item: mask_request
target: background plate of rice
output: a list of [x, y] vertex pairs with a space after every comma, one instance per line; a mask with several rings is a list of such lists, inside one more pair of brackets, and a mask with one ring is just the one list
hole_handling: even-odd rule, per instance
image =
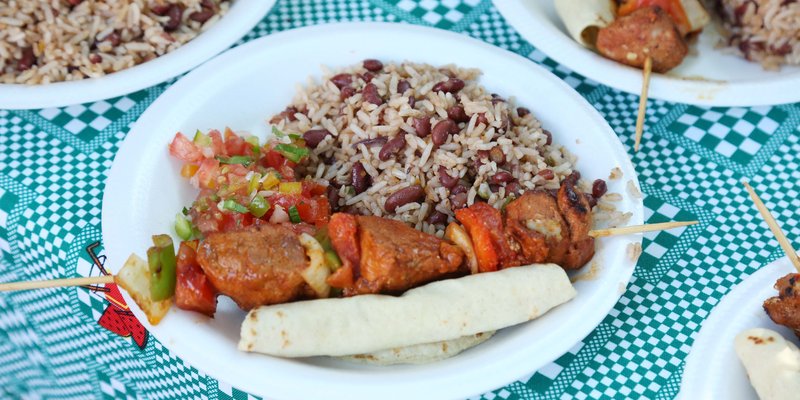
[[[258, 23], [272, 6], [276, 0], [237, 0], [221, 5], [225, 15], [215, 15], [201, 25], [188, 19], [194, 10], [202, 11], [199, 0], [187, 0], [181, 3], [189, 6], [183, 14], [183, 22], [178, 30], [165, 33], [161, 26], [168, 17], [145, 16], [145, 0], [109, 0], [93, 6], [104, 11], [92, 11], [88, 2], [80, 3], [70, 14], [55, 16], [46, 8], [21, 0], [0, 5], [0, 57], [19, 59], [20, 43], [27, 43], [31, 37], [38, 38], [35, 43], [50, 55], [50, 60], [18, 74], [7, 73], [0, 81], [0, 109], [23, 109], [55, 107], [88, 102], [119, 96], [157, 84], [191, 69], [231, 46]], [[90, 40], [104, 38], [96, 46], [101, 49], [109, 32], [121, 32], [133, 32], [135, 40], [126, 41], [124, 36], [113, 49], [106, 51], [101, 60], [105, 70], [118, 72], [80, 80], [56, 81], [69, 70], [79, 65], [85, 68], [99, 70], [90, 60]], [[23, 32], [24, 24], [34, 16], [43, 21], [36, 24], [33, 32]], [[13, 77], [13, 81], [40, 82], [50, 80], [54, 82], [37, 84], [7, 83]], [[165, 53], [144, 63], [138, 63], [140, 58]], [[10, 61], [9, 70], [13, 70], [17, 61]], [[65, 54], [65, 47], [76, 54]], [[91, 38], [86, 38], [92, 32], [97, 34]], [[0, 78], [5, 73], [0, 68]]]
[[[695, 44], [690, 45], [690, 52], [681, 65], [665, 74], [652, 74], [648, 97], [675, 102], [713, 106], [752, 106], [790, 103], [800, 100], [800, 67], [796, 66], [800, 60], [800, 3], [788, 2], [782, 14], [777, 7], [782, 0], [720, 0], [733, 10], [740, 3], [758, 3], [764, 5], [762, 12], [769, 13], [769, 22], [780, 26], [769, 32], [762, 29], [750, 29], [749, 33], [760, 40], [777, 44], [781, 47], [786, 43], [793, 43], [788, 58], [795, 62], [795, 66], [784, 66], [779, 69], [765, 69], [759, 61], [748, 61], [739, 55], [737, 48], [719, 48], [723, 35], [723, 30], [719, 21], [713, 21], [705, 28]], [[527, 40], [545, 54], [567, 67], [589, 78], [609, 86], [637, 95], [641, 92], [642, 76], [641, 70], [612, 61], [580, 45], [572, 39], [554, 9], [553, 1], [531, 0], [510, 1], [498, 0], [493, 3], [510, 24]], [[717, 20], [715, 8], [707, 7], [708, 12]], [[774, 66], [774, 60], [762, 59], [767, 66]]]
[[[359, 64], [370, 57], [393, 63], [412, 62], [439, 66], [449, 64], [481, 70], [479, 81], [488, 91], [516, 98], [517, 105], [527, 107], [553, 135], [553, 141], [566, 147], [577, 159], [576, 166], [586, 180], [607, 179], [614, 168], [623, 176], [608, 181], [609, 192], [617, 193], [616, 209], [629, 213], [629, 225], [643, 222], [642, 197], [629, 194], [628, 185], [639, 187], [635, 172], [620, 141], [599, 114], [564, 82], [527, 59], [463, 35], [427, 28], [398, 24], [354, 23], [317, 26], [290, 31], [262, 38], [226, 52], [187, 75], [171, 87], [149, 107], [123, 142], [108, 177], [103, 202], [103, 238], [110, 266], [120, 266], [131, 252], [143, 253], [154, 233], [172, 232], [175, 213], [197, 196], [195, 190], [179, 175], [180, 163], [168, 155], [167, 145], [177, 131], [188, 132], [228, 126], [239, 133], [248, 132], [265, 138], [269, 130], [266, 120], [285, 109], [300, 89], [320, 84], [325, 69], [333, 71]], [[494, 338], [455, 357], [433, 364], [380, 367], [359, 365], [329, 358], [283, 359], [236, 351], [244, 314], [229, 300], [221, 297], [215, 319], [173, 309], [159, 325], [147, 328], [166, 346], [195, 367], [238, 388], [270, 398], [374, 398], [378, 393], [381, 398], [463, 398], [501, 386], [532, 372], [566, 352], [600, 323], [625, 289], [636, 264], [627, 253], [631, 244], [641, 242], [641, 235], [600, 239], [594, 260], [577, 274], [584, 277], [576, 281], [577, 298], [530, 323], [502, 330]], [[133, 306], [135, 315], [145, 322], [139, 309]]]

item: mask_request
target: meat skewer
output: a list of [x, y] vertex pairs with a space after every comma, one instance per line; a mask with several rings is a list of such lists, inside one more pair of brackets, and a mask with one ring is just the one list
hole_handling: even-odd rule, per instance
[[[113, 283], [115, 275], [102, 275], [100, 276], [95, 276], [75, 278], [66, 278], [46, 280], [28, 281], [21, 281], [4, 283], [0, 283], [0, 291], [13, 291], [60, 287], [80, 286], [109, 283]], [[633, 234], [654, 231], [666, 230], [691, 225], [697, 224], [699, 221], [676, 221], [672, 222], [629, 226], [625, 227], [611, 228], [590, 231], [588, 235], [597, 238]]]
[[797, 254], [774, 218], [747, 181], [742, 182], [762, 216], [779, 243], [798, 272], [787, 274], [779, 279], [773, 287], [778, 291], [778, 295], [765, 300], [763, 307], [768, 316], [777, 324], [785, 326], [793, 330], [800, 339], [800, 261]]
[[650, 82], [650, 77], [652, 69], [652, 58], [647, 56], [643, 68], [643, 79], [642, 88], [637, 116], [635, 131], [635, 136], [634, 151], [638, 152], [643, 132], [644, 122], [648, 97], [649, 86]]

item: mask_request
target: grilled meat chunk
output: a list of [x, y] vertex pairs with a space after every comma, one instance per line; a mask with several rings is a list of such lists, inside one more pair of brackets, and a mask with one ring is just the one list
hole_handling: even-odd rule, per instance
[[569, 177], [562, 182], [556, 198], [559, 210], [569, 228], [569, 245], [562, 259], [557, 259], [554, 255], [550, 257], [549, 261], [557, 264], [566, 269], [578, 269], [590, 261], [594, 254], [594, 239], [588, 235], [593, 223], [592, 214], [588, 196], [575, 188], [576, 179]]
[[606, 57], [624, 64], [639, 68], [643, 67], [647, 56], [652, 58], [652, 70], [661, 74], [679, 65], [688, 53], [688, 46], [672, 18], [658, 6], [640, 8], [630, 14], [619, 17], [607, 27], [600, 29], [597, 39], [596, 46], [599, 52]]
[[769, 316], [776, 324], [783, 325], [793, 330], [800, 339], [800, 274], [796, 273], [790, 273], [778, 280], [774, 287], [778, 292], [778, 296], [772, 297], [766, 300], [763, 305], [764, 309]]
[[569, 229], [561, 214], [555, 197], [545, 190], [527, 193], [507, 205], [505, 218], [506, 230], [508, 234], [519, 247], [521, 264], [542, 263], [552, 259], [559, 260], [563, 259], [569, 247]]
[[246, 310], [263, 305], [275, 304], [314, 297], [314, 293], [304, 280], [300, 273], [307, 265], [305, 250], [298, 240], [296, 233], [284, 226], [267, 224], [240, 231], [210, 234], [197, 248], [197, 261], [211, 283], [219, 292], [232, 298], [241, 308]]
[[[411, 288], [433, 281], [467, 273], [461, 250], [439, 238], [416, 230], [399, 221], [371, 216], [356, 216], [344, 214], [333, 214], [329, 231], [333, 232], [337, 230], [336, 225], [357, 226], [356, 241], [350, 240], [351, 236], [331, 235], [332, 245], [340, 255], [357, 253], [358, 263], [352, 262], [356, 257], [342, 256], [344, 264], [328, 281], [332, 286], [342, 288], [345, 296], [372, 293], [400, 293]], [[339, 276], [352, 276], [352, 280], [342, 279]], [[357, 242], [357, 250], [351, 247]]]

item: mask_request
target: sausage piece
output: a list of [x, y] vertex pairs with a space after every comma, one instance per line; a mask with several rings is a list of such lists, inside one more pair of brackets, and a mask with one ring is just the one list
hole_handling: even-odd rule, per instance
[[[463, 252], [455, 246], [434, 236], [416, 230], [399, 221], [371, 216], [346, 216], [347, 219], [354, 219], [357, 225], [357, 234], [347, 237], [331, 235], [332, 244], [340, 255], [353, 245], [349, 241], [349, 237], [356, 237], [358, 241], [359, 263], [357, 271], [353, 271], [353, 284], [341, 286], [345, 296], [373, 293], [400, 293], [411, 288], [433, 281], [465, 274], [467, 268], [462, 268]], [[334, 287], [343, 282], [333, 279], [327, 281]], [[332, 223], [339, 219], [336, 213], [332, 218]]]
[[783, 325], [793, 330], [800, 339], [800, 274], [794, 273], [790, 273], [779, 279], [774, 286], [779, 295], [768, 299], [764, 302], [763, 307], [767, 314], [776, 324]]
[[275, 304], [314, 297], [314, 293], [299, 273], [307, 266], [305, 251], [294, 232], [288, 228], [281, 225], [266, 224], [246, 230], [211, 234], [198, 246], [197, 261], [214, 287], [222, 294], [229, 296], [243, 309], [247, 310], [263, 305]]
[[671, 17], [659, 7], [643, 7], [626, 16], [619, 17], [607, 27], [600, 29], [596, 44], [597, 49], [603, 56], [630, 66], [642, 68], [648, 55], [652, 58], [652, 70], [661, 74], [679, 65], [688, 53], [688, 46]]

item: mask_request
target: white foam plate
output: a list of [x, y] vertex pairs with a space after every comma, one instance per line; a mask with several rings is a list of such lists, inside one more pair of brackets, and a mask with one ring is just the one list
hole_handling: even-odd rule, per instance
[[276, 0], [236, 0], [231, 5], [228, 13], [210, 28], [176, 50], [142, 64], [97, 78], [37, 85], [11, 84], [0, 84], [0, 109], [28, 109], [54, 107], [90, 102], [124, 95], [162, 82], [188, 71], [231, 46], [254, 27], [274, 4]]
[[795, 344], [800, 344], [792, 331], [771, 321], [761, 305], [767, 298], [778, 295], [773, 286], [778, 279], [788, 273], [796, 272], [786, 256], [762, 268], [744, 280], [726, 295], [713, 310], [696, 336], [691, 352], [687, 357], [679, 399], [707, 399], [754, 400], [759, 398], [750, 384], [745, 370], [735, 353], [734, 342], [736, 335], [749, 328], [766, 328], [776, 331]]
[[[716, 26], [709, 26], [702, 32], [697, 43], [691, 47], [690, 52], [681, 65], [665, 74], [652, 74], [649, 97], [674, 102], [713, 106], [751, 106], [779, 104], [800, 101], [800, 67], [784, 67], [777, 71], [766, 71], [758, 64], [716, 48], [720, 35]], [[638, 95], [641, 91], [642, 71], [610, 60], [580, 45], [572, 39], [554, 8], [553, 0], [495, 0], [494, 5], [524, 39], [556, 61], [586, 77], [614, 88]]]
[[[231, 50], [204, 64], [169, 88], [145, 112], [123, 142], [110, 171], [103, 200], [103, 237], [111, 271], [117, 270], [132, 252], [144, 254], [154, 233], [171, 232], [175, 214], [197, 195], [179, 175], [180, 163], [168, 156], [167, 145], [176, 131], [230, 127], [266, 137], [266, 118], [284, 109], [294, 95], [296, 85], [321, 75], [321, 64], [332, 68], [349, 66], [369, 57], [398, 62], [406, 60], [442, 65], [456, 62], [459, 66], [480, 68], [484, 73], [481, 81], [491, 92], [516, 96], [519, 104], [529, 107], [553, 133], [556, 141], [564, 144], [581, 159], [577, 165], [587, 179], [607, 178], [612, 167], [621, 167], [625, 178], [608, 183], [610, 191], [624, 194], [628, 179], [638, 184], [634, 170], [618, 138], [598, 113], [565, 83], [525, 58], [462, 35], [434, 29], [399, 24], [353, 23], [316, 26], [270, 35]], [[158, 326], [148, 326], [138, 308], [132, 305], [133, 312], [164, 345], [193, 366], [240, 389], [271, 398], [337, 398], [356, 399], [461, 398], [497, 388], [530, 373], [557, 358], [592, 331], [608, 313], [624, 291], [635, 265], [625, 254], [628, 243], [641, 241], [640, 235], [602, 239], [595, 259], [594, 278], [576, 282], [577, 298], [533, 322], [502, 330], [492, 339], [453, 358], [432, 364], [383, 367], [361, 366], [329, 358], [285, 359], [240, 352], [236, 349], [244, 313], [227, 300], [221, 301], [214, 320], [174, 308]], [[618, 209], [632, 212], [631, 224], [643, 223], [642, 201], [625, 197]]]

